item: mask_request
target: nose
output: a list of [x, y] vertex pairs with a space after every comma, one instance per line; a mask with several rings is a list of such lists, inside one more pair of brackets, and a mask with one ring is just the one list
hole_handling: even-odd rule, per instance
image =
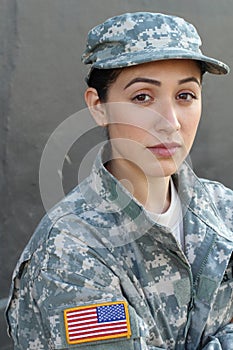
[[166, 101], [160, 106], [161, 107], [156, 109], [155, 128], [157, 132], [172, 133], [177, 131], [180, 130], [181, 126], [179, 121], [179, 117], [178, 112], [174, 105], [173, 104]]

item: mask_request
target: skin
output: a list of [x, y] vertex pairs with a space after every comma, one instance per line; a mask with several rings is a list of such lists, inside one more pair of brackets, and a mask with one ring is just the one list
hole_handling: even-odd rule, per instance
[[192, 60], [163, 60], [124, 68], [114, 83], [109, 87], [107, 99], [107, 103], [101, 103], [96, 90], [92, 88], [86, 89], [85, 100], [98, 125], [107, 126], [112, 146], [112, 157], [106, 166], [111, 173], [123, 184], [146, 209], [156, 213], [162, 213], [168, 209], [170, 202], [169, 182], [171, 175], [175, 173], [190, 151], [194, 140], [201, 116], [201, 73], [198, 64]]

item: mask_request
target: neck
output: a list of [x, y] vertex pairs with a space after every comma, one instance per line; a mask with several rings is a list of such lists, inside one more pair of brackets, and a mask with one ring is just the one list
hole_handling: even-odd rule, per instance
[[122, 184], [147, 210], [158, 214], [163, 213], [169, 208], [170, 202], [170, 195], [169, 186], [170, 176], [166, 177], [157, 177], [147, 176], [136, 166], [134, 164], [122, 159], [118, 159], [116, 160], [112, 160], [107, 163], [106, 167]]

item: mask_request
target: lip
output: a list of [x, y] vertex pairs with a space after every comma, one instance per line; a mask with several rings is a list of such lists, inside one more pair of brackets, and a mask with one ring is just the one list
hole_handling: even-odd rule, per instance
[[147, 147], [148, 151], [149, 150], [155, 155], [159, 157], [163, 157], [168, 158], [174, 156], [177, 151], [181, 146], [180, 144], [175, 142], [170, 142], [172, 143], [162, 143]]

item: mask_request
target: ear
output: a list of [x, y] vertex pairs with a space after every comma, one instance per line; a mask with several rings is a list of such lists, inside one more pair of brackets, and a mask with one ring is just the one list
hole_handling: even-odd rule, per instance
[[90, 111], [90, 112], [98, 125], [103, 127], [107, 125], [107, 115], [106, 111], [105, 104], [101, 102], [96, 89], [91, 87], [88, 87], [85, 92], [85, 95], [84, 95], [86, 103]]

